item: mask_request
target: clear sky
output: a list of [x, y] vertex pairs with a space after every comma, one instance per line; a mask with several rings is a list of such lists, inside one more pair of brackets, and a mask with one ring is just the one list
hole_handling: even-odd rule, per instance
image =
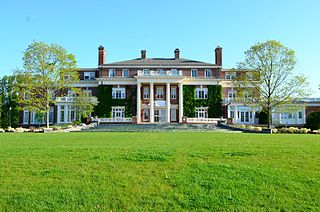
[[297, 72], [302, 73], [308, 76], [313, 90], [313, 97], [320, 97], [318, 86], [320, 82], [320, 67], [318, 63], [320, 59], [320, 0], [314, 0], [191, 0], [56, 0], [52, 1], [38, 0], [0, 0], [0, 76], [11, 74], [13, 69], [22, 67], [22, 58], [23, 52], [32, 41], [43, 41], [47, 43], [56, 43], [61, 45], [76, 56], [79, 68], [96, 67], [97, 63], [97, 47], [102, 44], [107, 50], [107, 62], [111, 62], [130, 59], [139, 57], [141, 49], [147, 49], [147, 57], [173, 57], [174, 48], [181, 48], [181, 57], [214, 63], [214, 48], [218, 45], [223, 46], [223, 68], [229, 68], [236, 67], [237, 62], [243, 60], [245, 50], [255, 43], [273, 39], [277, 40], [286, 46], [295, 50], [297, 58]]

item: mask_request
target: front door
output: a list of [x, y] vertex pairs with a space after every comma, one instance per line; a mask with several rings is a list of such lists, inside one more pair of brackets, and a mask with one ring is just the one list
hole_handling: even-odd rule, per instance
[[167, 111], [160, 109], [156, 109], [154, 112], [154, 122], [165, 122], [165, 112]]

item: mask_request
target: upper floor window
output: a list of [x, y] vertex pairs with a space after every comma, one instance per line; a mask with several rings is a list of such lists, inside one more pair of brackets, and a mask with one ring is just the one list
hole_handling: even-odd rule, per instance
[[227, 72], [225, 76], [225, 79], [228, 80], [236, 79], [236, 72]]
[[236, 91], [230, 90], [228, 93], [228, 97], [229, 99], [233, 99], [236, 98]]
[[93, 96], [92, 95], [92, 90], [83, 90], [83, 92], [84, 96], [89, 97]]
[[171, 87], [171, 93], [170, 91], [171, 95], [171, 99], [176, 99], [177, 95], [176, 89], [177, 91], [176, 87]]
[[91, 80], [95, 79], [95, 72], [84, 72], [84, 80]]
[[116, 76], [116, 72], [115, 69], [109, 69], [109, 77], [115, 77]]
[[122, 76], [125, 77], [129, 77], [129, 70], [127, 69], [123, 69], [122, 72]]
[[191, 77], [197, 77], [198, 75], [198, 70], [196, 69], [192, 69], [191, 72]]
[[112, 88], [112, 98], [115, 99], [125, 99], [125, 88]]
[[157, 75], [166, 75], [166, 71], [162, 69], [157, 69], [156, 71]]
[[206, 78], [210, 78], [212, 76], [212, 72], [211, 69], [205, 69], [205, 76]]
[[150, 70], [148, 69], [143, 69], [143, 75], [150, 75]]
[[171, 75], [175, 76], [179, 75], [179, 73], [177, 69], [171, 69]]
[[143, 98], [145, 99], [149, 99], [149, 87], [145, 86], [144, 88], [143, 86]]
[[162, 86], [157, 86], [156, 89], [156, 98], [159, 99], [163, 99], [164, 97], [164, 87]]
[[207, 99], [208, 93], [208, 88], [196, 88], [196, 99]]

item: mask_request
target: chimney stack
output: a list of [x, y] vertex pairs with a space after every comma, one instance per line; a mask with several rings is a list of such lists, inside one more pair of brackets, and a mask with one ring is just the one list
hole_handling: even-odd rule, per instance
[[146, 50], [141, 50], [141, 59], [146, 59]]
[[106, 51], [105, 49], [101, 44], [98, 49], [98, 64], [99, 66], [105, 64], [106, 64]]
[[180, 51], [177, 47], [174, 52], [175, 56], [175, 59], [180, 59]]
[[217, 46], [215, 50], [215, 64], [219, 66], [222, 66], [222, 48], [219, 46]]

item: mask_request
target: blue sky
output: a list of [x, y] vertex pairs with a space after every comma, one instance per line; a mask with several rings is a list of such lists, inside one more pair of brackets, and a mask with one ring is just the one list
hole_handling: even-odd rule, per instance
[[107, 50], [107, 62], [130, 59], [138, 57], [141, 49], [147, 49], [147, 57], [173, 57], [174, 48], [180, 48], [182, 57], [209, 62], [214, 62], [214, 48], [218, 45], [223, 46], [223, 68], [235, 68], [237, 63], [244, 59], [243, 52], [255, 43], [273, 39], [277, 40], [296, 51], [297, 61], [296, 71], [308, 75], [315, 97], [320, 97], [318, 86], [320, 82], [320, 67], [318, 63], [320, 59], [320, 1], [316, 0], [270, 0], [266, 1], [250, 0], [199, 0], [195, 1], [187, 0], [87, 0], [57, 0], [53, 1], [33, 0], [0, 0], [0, 76], [11, 74], [13, 69], [22, 67], [22, 58], [23, 52], [32, 41], [43, 41], [49, 43], [56, 43], [61, 45], [76, 56], [79, 67], [97, 67], [97, 49], [99, 45], [104, 45]]

